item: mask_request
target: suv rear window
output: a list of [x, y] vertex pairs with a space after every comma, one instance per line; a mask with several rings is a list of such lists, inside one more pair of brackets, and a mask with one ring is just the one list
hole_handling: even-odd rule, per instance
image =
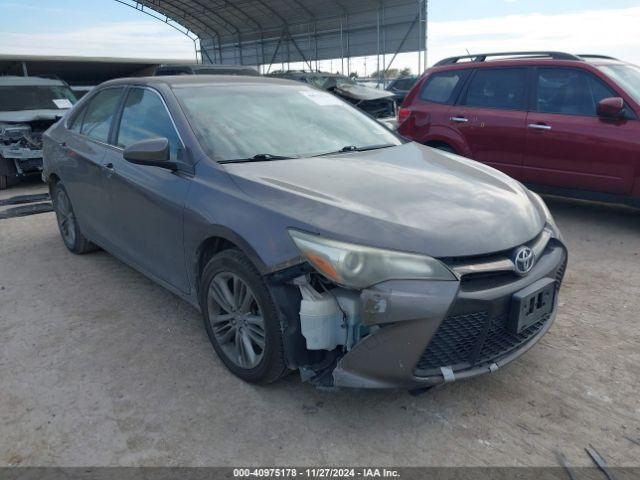
[[457, 71], [449, 71], [433, 74], [427, 80], [420, 93], [420, 99], [425, 101], [443, 104], [447, 104], [451, 105], [455, 102], [457, 94], [464, 80], [468, 74], [468, 70], [459, 70]]
[[523, 68], [488, 68], [486, 69], [478, 69], [470, 82], [466, 97], [465, 105], [475, 107], [514, 110], [524, 110], [526, 86], [527, 69]]

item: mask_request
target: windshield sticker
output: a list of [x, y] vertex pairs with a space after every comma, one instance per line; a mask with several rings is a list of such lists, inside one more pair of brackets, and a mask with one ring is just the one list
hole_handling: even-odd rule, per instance
[[300, 93], [318, 105], [323, 106], [341, 105], [342, 103], [338, 98], [333, 95], [326, 93], [318, 91], [308, 90], [300, 91]]
[[72, 108], [72, 104], [70, 100], [65, 98], [61, 98], [63, 99], [53, 99], [53, 101], [59, 110], [60, 109], [67, 109]]

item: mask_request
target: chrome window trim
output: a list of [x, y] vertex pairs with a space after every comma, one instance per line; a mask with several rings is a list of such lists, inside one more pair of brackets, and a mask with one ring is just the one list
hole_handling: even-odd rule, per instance
[[[460, 278], [466, 275], [481, 273], [487, 273], [507, 271], [517, 272], [514, 262], [509, 258], [502, 258], [500, 259], [484, 262], [460, 264], [452, 267], [453, 272]], [[551, 232], [546, 227], [530, 247], [534, 253], [536, 261], [540, 258], [552, 236]]]
[[[126, 90], [126, 85], [113, 85], [98, 89], [96, 88], [91, 91], [91, 95], [78, 101], [74, 106], [75, 107], [79, 105], [80, 112], [76, 112], [78, 116], [84, 114], [89, 105], [96, 96], [101, 92], [110, 89], [122, 88], [122, 89]], [[77, 118], [75, 110], [71, 115], [67, 115], [65, 119], [64, 124], [65, 129], [71, 132], [75, 133], [84, 137], [92, 138], [78, 132], [73, 132], [70, 127], [69, 122], [72, 118], [74, 120]]]
[[[91, 97], [87, 99], [86, 105], [82, 105], [80, 109], [85, 110], [91, 102], [100, 92], [110, 89], [122, 88], [127, 91], [124, 93], [128, 96], [130, 90], [136, 88], [145, 89], [149, 90], [159, 97], [171, 122], [171, 123], [183, 150], [187, 149], [178, 128], [165, 101], [160, 92], [153, 88], [145, 85], [126, 85], [115, 85], [102, 88], [96, 90]], [[103, 146], [111, 148], [118, 151], [123, 152], [125, 148], [101, 141], [87, 135], [81, 132], [76, 132], [71, 129], [68, 124], [70, 117], [65, 120], [64, 126], [68, 133], [74, 134]], [[118, 126], [119, 128], [122, 117], [122, 113], [118, 119]], [[126, 104], [126, 98], [124, 100]], [[78, 113], [82, 114], [83, 112]]]

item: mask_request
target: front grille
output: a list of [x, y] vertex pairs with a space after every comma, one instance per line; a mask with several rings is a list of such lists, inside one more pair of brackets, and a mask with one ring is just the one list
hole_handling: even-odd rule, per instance
[[[449, 367], [455, 372], [486, 366], [497, 361], [518, 350], [540, 333], [551, 320], [551, 313], [519, 333], [514, 332], [509, 326], [509, 317], [513, 292], [495, 298], [481, 299], [485, 296], [474, 292], [487, 292], [518, 279], [511, 272], [492, 275], [490, 271], [488, 275], [472, 275], [467, 280], [463, 277], [458, 298], [447, 316], [441, 324], [419, 359], [415, 368], [415, 374], [420, 377], [442, 375], [441, 367]], [[556, 255], [557, 263], [547, 266], [544, 272], [547, 278], [554, 278], [556, 282], [556, 289], [559, 289], [567, 267], [567, 258], [563, 248], [551, 241], [545, 251], [545, 255]], [[535, 268], [540, 268], [544, 261], [542, 256]], [[559, 251], [562, 257], [558, 258]]]
[[550, 315], [519, 333], [512, 332], [507, 326], [508, 312], [492, 316], [485, 311], [480, 312], [449, 316], [445, 319], [422, 355], [416, 367], [419, 376], [427, 376], [440, 374], [440, 367], [449, 366], [455, 371], [464, 370], [493, 362], [503, 357], [522, 346], [538, 333], [549, 319]]

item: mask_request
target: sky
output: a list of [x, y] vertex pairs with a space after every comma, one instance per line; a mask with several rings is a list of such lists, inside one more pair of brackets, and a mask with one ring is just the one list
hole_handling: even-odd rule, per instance
[[[464, 54], [468, 49], [471, 53], [512, 50], [560, 50], [575, 53], [596, 53], [610, 55], [635, 63], [640, 63], [640, 0], [429, 0], [428, 64], [447, 56]], [[194, 60], [194, 45], [192, 40], [165, 24], [114, 0], [0, 0], [3, 21], [0, 33], [0, 54], [25, 54], [129, 57]], [[392, 67], [418, 69], [417, 53], [399, 54]], [[365, 72], [364, 58], [354, 59], [350, 67], [362, 76], [375, 70], [375, 56], [367, 59]], [[340, 62], [323, 61], [320, 69], [337, 71]], [[302, 65], [291, 64], [292, 69]]]

